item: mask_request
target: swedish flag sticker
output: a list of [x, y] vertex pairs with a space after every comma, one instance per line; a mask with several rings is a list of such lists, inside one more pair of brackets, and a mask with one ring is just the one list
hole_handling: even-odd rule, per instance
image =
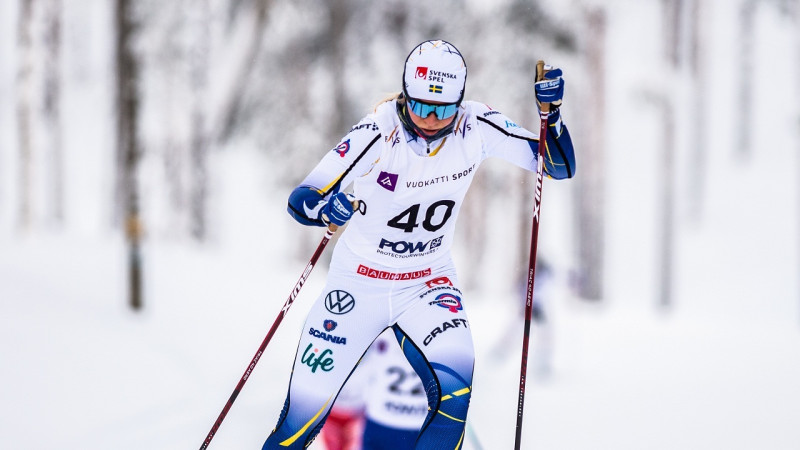
[[429, 85], [429, 92], [436, 93], [442, 93], [443, 86], [439, 85]]

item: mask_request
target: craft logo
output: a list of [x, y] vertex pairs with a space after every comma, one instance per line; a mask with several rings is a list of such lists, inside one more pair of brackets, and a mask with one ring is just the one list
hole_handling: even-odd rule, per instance
[[350, 148], [350, 139], [348, 139], [336, 146], [334, 149], [339, 155], [340, 157], [344, 157], [349, 150]]
[[442, 293], [436, 297], [434, 301], [430, 302], [429, 305], [436, 305], [443, 308], [447, 308], [450, 312], [455, 313], [463, 309], [461, 302], [460, 297], [450, 293]]
[[355, 301], [352, 295], [347, 292], [340, 290], [335, 290], [328, 293], [325, 299], [325, 305], [327, 310], [333, 314], [342, 315], [351, 311], [355, 305]]
[[323, 325], [324, 329], [327, 331], [332, 331], [337, 327], [338, 323], [332, 320], [324, 320]]
[[426, 79], [427, 77], [428, 68], [426, 67], [417, 67], [416, 73], [415, 74], [415, 78], [419, 78]]
[[433, 339], [440, 334], [450, 329], [457, 328], [463, 325], [463, 327], [468, 328], [468, 323], [466, 319], [457, 318], [449, 321], [443, 322], [441, 327], [437, 326], [427, 335], [423, 341], [424, 346], [428, 346]]
[[329, 349], [325, 349], [320, 353], [318, 348], [313, 348], [313, 344], [309, 344], [303, 353], [301, 358], [301, 362], [311, 368], [311, 372], [315, 373], [317, 369], [327, 372], [331, 371], [334, 367], [333, 365], [334, 361], [332, 357], [333, 352]]
[[378, 131], [378, 125], [372, 122], [366, 122], [368, 123], [363, 123], [355, 126], [351, 128], [349, 132], [351, 133], [355, 131], [366, 129], [370, 129], [373, 131]]
[[382, 187], [390, 191], [394, 192], [397, 184], [398, 176], [397, 174], [390, 173], [381, 171], [377, 179], [377, 183]]

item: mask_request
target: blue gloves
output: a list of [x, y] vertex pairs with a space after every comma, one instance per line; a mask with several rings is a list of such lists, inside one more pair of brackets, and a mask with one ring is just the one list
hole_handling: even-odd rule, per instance
[[562, 70], [545, 64], [544, 69], [544, 79], [535, 83], [535, 91], [536, 99], [538, 104], [545, 103], [550, 103], [551, 110], [557, 108], [562, 104], [562, 100], [564, 93], [564, 80], [562, 77]]
[[339, 226], [343, 226], [352, 216], [354, 212], [353, 203], [356, 199], [353, 195], [340, 192], [331, 197], [329, 201], [321, 208], [320, 218], [326, 225], [331, 224]]
[[329, 200], [325, 200], [322, 193], [317, 189], [311, 186], [301, 185], [294, 189], [290, 195], [287, 209], [290, 215], [301, 224], [313, 226], [327, 226], [331, 224], [342, 226], [352, 217], [354, 210], [353, 203], [357, 201], [351, 194], [339, 193], [332, 195]]

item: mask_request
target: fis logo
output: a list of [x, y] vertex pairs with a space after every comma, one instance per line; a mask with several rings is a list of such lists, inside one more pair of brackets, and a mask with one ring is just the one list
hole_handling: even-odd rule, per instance
[[378, 248], [382, 250], [388, 249], [392, 252], [398, 254], [408, 254], [421, 253], [429, 250], [433, 250], [440, 246], [442, 242], [443, 235], [426, 242], [415, 242], [401, 241], [393, 242], [382, 238]]
[[467, 132], [472, 130], [471, 129], [471, 124], [467, 123], [462, 124], [463, 118], [463, 116], [459, 121], [459, 122], [454, 132], [455, 134], [459, 135], [463, 138], [465, 138]]
[[391, 142], [391, 147], [393, 147], [400, 142], [400, 135], [398, 131], [400, 126], [396, 126], [393, 130], [389, 135], [385, 137], [385, 142]]

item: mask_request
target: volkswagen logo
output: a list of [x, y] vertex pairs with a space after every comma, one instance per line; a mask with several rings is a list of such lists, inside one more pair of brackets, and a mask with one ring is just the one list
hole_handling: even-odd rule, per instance
[[341, 315], [349, 312], [355, 307], [355, 301], [352, 295], [347, 292], [340, 290], [335, 290], [330, 292], [326, 295], [325, 302], [326, 309], [333, 314]]

